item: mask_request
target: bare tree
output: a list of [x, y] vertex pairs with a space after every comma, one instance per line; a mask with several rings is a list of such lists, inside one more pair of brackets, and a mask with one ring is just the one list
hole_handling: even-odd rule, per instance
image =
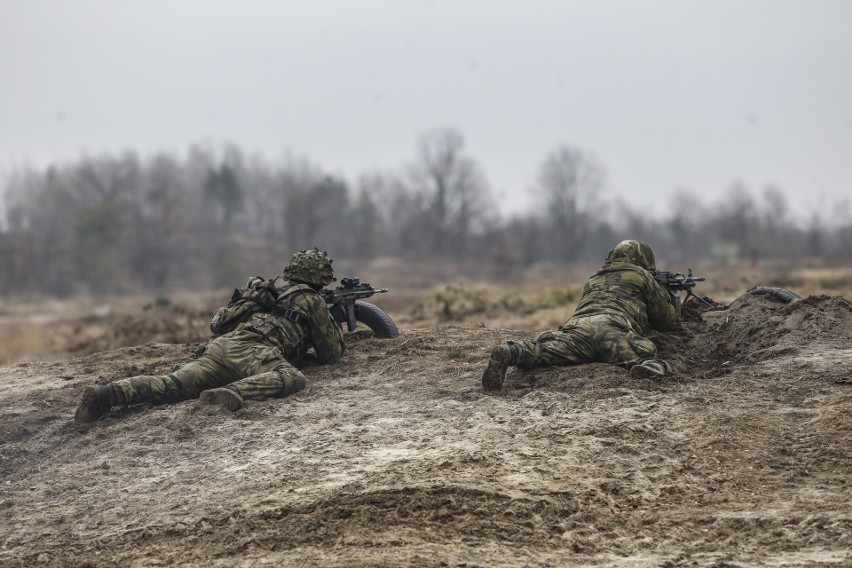
[[758, 225], [757, 207], [751, 194], [746, 186], [741, 182], [737, 182], [730, 187], [725, 197], [718, 205], [711, 221], [714, 229], [716, 241], [714, 245], [717, 251], [725, 251], [724, 256], [738, 256], [749, 255], [753, 257], [761, 253], [756, 247], [755, 236]]
[[477, 164], [462, 153], [464, 142], [460, 133], [449, 127], [424, 134], [420, 140], [417, 162], [411, 167], [411, 177], [414, 191], [424, 196], [426, 228], [435, 253], [462, 257], [468, 252], [471, 237], [491, 211], [488, 186]]
[[763, 202], [758, 220], [758, 226], [759, 235], [756, 239], [756, 247], [760, 250], [762, 255], [770, 257], [783, 257], [790, 253], [790, 245], [795, 241], [797, 253], [800, 248], [794, 234], [796, 231], [795, 224], [790, 217], [787, 196], [781, 189], [776, 186], [771, 185], [766, 187], [763, 192]]
[[601, 194], [605, 191], [605, 173], [594, 157], [578, 149], [563, 145], [550, 152], [540, 167], [538, 179], [538, 190], [543, 196], [544, 214], [549, 221], [553, 242], [557, 256], [565, 260], [576, 260], [588, 244], [589, 237], [602, 212]]
[[192, 209], [190, 192], [185, 177], [185, 168], [170, 155], [158, 154], [152, 158], [145, 169], [144, 179], [132, 211], [132, 226], [128, 228], [132, 234], [128, 247], [128, 259], [133, 277], [148, 289], [163, 291], [191, 266], [192, 250], [188, 247], [195, 229], [188, 220], [186, 212]]
[[352, 237], [350, 255], [359, 258], [370, 258], [381, 253], [385, 243], [384, 235], [385, 229], [381, 212], [377, 201], [378, 195], [373, 194], [370, 190], [371, 186], [368, 180], [362, 177], [357, 199], [352, 207], [351, 214]]
[[[0, 292], [64, 295], [84, 287], [99, 293], [119, 293], [129, 289], [162, 291], [179, 286], [206, 287], [232, 285], [250, 272], [264, 275], [271, 268], [277, 271], [292, 251], [317, 245], [337, 256], [365, 259], [378, 254], [452, 256], [458, 258], [490, 259], [503, 275], [517, 265], [553, 259], [600, 259], [619, 238], [640, 238], [662, 245], [659, 253], [696, 259], [711, 253], [721, 259], [744, 255], [837, 257], [852, 255], [852, 214], [848, 200], [837, 205], [829, 221], [813, 214], [809, 224], [792, 210], [782, 189], [768, 185], [756, 200], [742, 183], [732, 186], [722, 201], [707, 207], [692, 193], [679, 189], [669, 201], [671, 215], [661, 222], [644, 207], [604, 201], [604, 171], [588, 153], [562, 145], [547, 155], [538, 172], [539, 209], [501, 223], [477, 162], [465, 155], [462, 136], [454, 129], [440, 129], [422, 136], [413, 163], [396, 171], [361, 176], [354, 194], [345, 179], [330, 176], [319, 167], [290, 156], [272, 166], [255, 157], [244, 157], [237, 147], [193, 147], [184, 158], [162, 154], [143, 161], [132, 153], [86, 158], [41, 169], [23, 168], [6, 178], [0, 220]], [[611, 220], [603, 217], [608, 206], [616, 212]]]
[[834, 207], [834, 214], [836, 221], [835, 236], [836, 256], [844, 258], [852, 257], [852, 205], [847, 198], [836, 203]]
[[308, 186], [292, 192], [286, 196], [285, 214], [288, 239], [295, 249], [306, 249], [314, 246], [333, 251], [348, 248], [348, 231], [340, 229], [346, 225], [349, 206], [348, 188], [343, 180], [330, 176], [325, 176]]
[[806, 231], [807, 238], [806, 253], [809, 257], [816, 258], [821, 258], [824, 253], [826, 238], [826, 229], [824, 221], [819, 213], [813, 212], [809, 220]]
[[672, 242], [669, 248], [672, 259], [678, 262], [699, 257], [705, 255], [707, 251], [704, 225], [706, 224], [707, 212], [700, 199], [693, 193], [685, 189], [679, 189], [669, 201], [670, 209], [670, 216], [667, 225]]

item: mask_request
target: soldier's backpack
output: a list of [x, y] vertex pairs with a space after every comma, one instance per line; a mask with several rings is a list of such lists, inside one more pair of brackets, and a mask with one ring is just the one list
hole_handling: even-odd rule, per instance
[[215, 335], [220, 335], [232, 331], [241, 323], [249, 320], [254, 312], [265, 310], [270, 311], [274, 309], [278, 294], [274, 281], [255, 276], [250, 278], [246, 286], [240, 289], [235, 289], [230, 301], [227, 305], [219, 308], [213, 314], [210, 325], [211, 332]]

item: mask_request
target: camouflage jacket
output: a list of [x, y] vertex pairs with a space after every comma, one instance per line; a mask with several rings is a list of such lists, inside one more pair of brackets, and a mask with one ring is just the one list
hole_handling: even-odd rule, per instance
[[664, 331], [678, 328], [681, 324], [680, 303], [671, 296], [654, 278], [650, 272], [637, 265], [625, 262], [613, 262], [607, 264], [586, 282], [580, 300], [573, 317], [604, 314], [618, 315], [627, 319], [633, 330], [643, 336], [652, 330]]
[[267, 341], [278, 347], [287, 360], [292, 360], [304, 355], [312, 345], [318, 360], [323, 363], [336, 363], [342, 356], [345, 346], [341, 329], [332, 317], [322, 297], [308, 285], [292, 284], [279, 292], [276, 302], [277, 310], [271, 311], [264, 310], [253, 313], [248, 320], [238, 325], [234, 331], [245, 330], [260, 334]]

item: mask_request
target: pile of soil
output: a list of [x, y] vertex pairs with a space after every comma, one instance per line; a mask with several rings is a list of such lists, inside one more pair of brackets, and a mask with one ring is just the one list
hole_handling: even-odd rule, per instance
[[0, 566], [233, 566], [516, 566], [520, 565], [693, 566], [841, 566], [852, 561], [852, 386], [835, 382], [852, 376], [852, 304], [843, 298], [819, 296], [784, 305], [766, 297], [744, 297], [723, 310], [686, 309], [684, 330], [653, 336], [661, 353], [676, 369], [661, 381], [634, 380], [622, 369], [605, 364], [511, 372], [501, 393], [484, 394], [479, 381], [489, 350], [500, 341], [530, 337], [530, 332], [469, 326], [403, 330], [399, 339], [380, 340], [363, 331], [348, 335], [348, 349], [340, 365], [305, 367], [309, 387], [289, 399], [250, 402], [237, 414], [191, 401], [117, 409], [93, 425], [75, 425], [72, 415], [83, 388], [136, 374], [164, 373], [191, 355], [195, 344], [149, 343], [59, 362], [26, 363], [0, 369]]
[[[704, 377], [728, 374], [735, 368], [743, 366], [765, 368], [770, 363], [762, 364], [782, 356], [806, 358], [817, 352], [821, 356], [843, 350], [852, 344], [852, 303], [843, 297], [813, 296], [786, 304], [768, 296], [754, 296], [745, 294], [729, 305], [709, 310], [704, 310], [692, 302], [684, 307], [684, 332], [651, 335], [661, 354], [681, 373], [700, 373]], [[852, 377], [852, 369], [834, 367], [825, 370], [824, 378], [842, 379]]]
[[209, 336], [210, 319], [215, 307], [202, 307], [179, 304], [168, 304], [161, 306], [146, 305], [141, 312], [129, 314], [111, 314], [107, 316], [67, 320], [53, 323], [49, 329], [48, 353], [64, 353], [78, 355], [84, 355], [122, 347], [135, 346], [146, 342], [169, 343], [185, 343]]

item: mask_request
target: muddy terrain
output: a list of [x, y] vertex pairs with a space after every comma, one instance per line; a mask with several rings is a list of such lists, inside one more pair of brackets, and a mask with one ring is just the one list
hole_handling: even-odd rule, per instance
[[120, 408], [93, 425], [76, 425], [71, 418], [83, 388], [136, 374], [166, 372], [192, 355], [193, 343], [148, 343], [55, 362], [20, 363], [0, 370], [0, 566], [652, 566], [657, 567], [852, 566], [852, 385], [842, 383], [852, 378], [852, 303], [840, 297], [814, 296], [788, 304], [750, 295], [714, 311], [688, 310], [684, 330], [653, 337], [676, 371], [661, 381], [632, 380], [623, 369], [601, 364], [511, 373], [501, 394], [482, 393], [479, 380], [489, 350], [501, 340], [531, 336], [530, 332], [471, 325], [404, 329], [400, 338], [380, 341], [364, 331], [348, 335], [348, 349], [340, 365], [304, 368], [309, 387], [291, 398], [251, 403], [235, 414], [191, 401], [170, 405]]

